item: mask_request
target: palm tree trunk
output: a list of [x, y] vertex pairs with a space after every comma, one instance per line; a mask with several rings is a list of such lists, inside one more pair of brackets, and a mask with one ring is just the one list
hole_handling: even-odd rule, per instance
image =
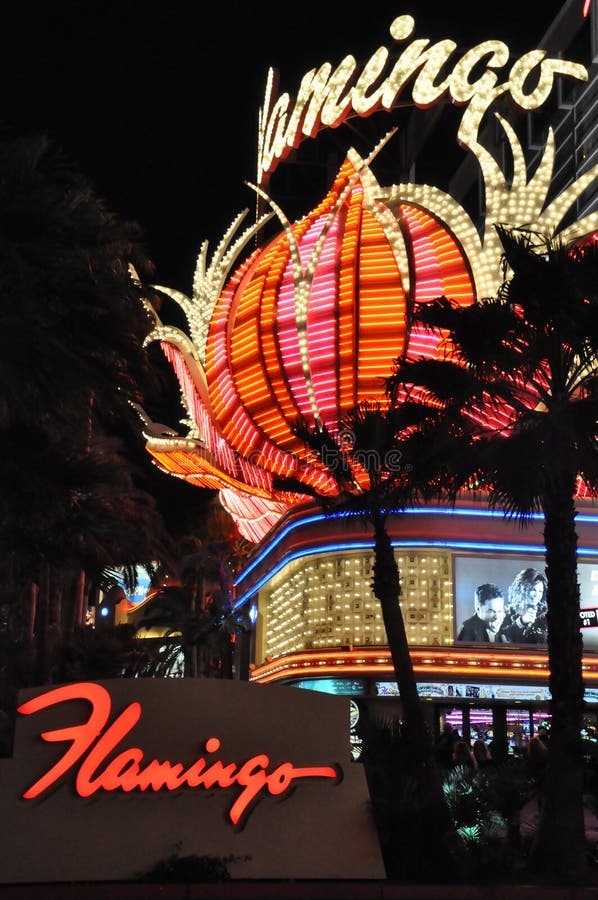
[[414, 760], [423, 761], [433, 757], [433, 744], [425, 722], [418, 692], [403, 618], [399, 600], [401, 592], [399, 572], [384, 517], [374, 513], [375, 559], [373, 590], [380, 603], [395, 675], [405, 715], [407, 735]]
[[[187, 643], [185, 651], [185, 677], [199, 678], [202, 673], [201, 651], [196, 638], [193, 642]], [[197, 578], [193, 578], [190, 588], [189, 597], [189, 613], [192, 620], [196, 618], [198, 614], [203, 611], [205, 604], [205, 582], [202, 577], [198, 582]]]
[[86, 577], [85, 572], [82, 568], [78, 573], [74, 590], [74, 597], [72, 615], [69, 625], [69, 632], [72, 633], [84, 623], [84, 611], [86, 591]]
[[52, 604], [51, 627], [53, 632], [59, 640], [62, 636], [63, 602], [64, 598], [64, 588], [62, 580], [60, 578], [54, 586], [52, 600]]
[[37, 595], [37, 603], [35, 629], [35, 684], [42, 685], [47, 683], [49, 668], [49, 643], [48, 636], [50, 605], [50, 597], [52, 581], [52, 572], [50, 564], [46, 562], [42, 564], [39, 582], [39, 589]]
[[433, 740], [426, 724], [419, 695], [399, 599], [401, 591], [399, 571], [386, 526], [385, 513], [373, 512], [371, 516], [374, 527], [375, 541], [375, 558], [373, 591], [380, 603], [395, 675], [405, 716], [405, 733], [413, 774], [417, 782], [423, 806], [429, 814], [430, 836], [431, 845], [439, 848], [442, 843], [449, 849], [454, 863], [458, 864], [459, 848], [458, 841], [444, 796], [441, 777], [434, 756]]
[[577, 574], [577, 536], [575, 526], [574, 488], [573, 482], [554, 491], [544, 500], [546, 561], [548, 585], [547, 605], [548, 641], [552, 717], [547, 768], [541, 804], [539, 824], [531, 856], [531, 863], [534, 870], [553, 881], [570, 884], [581, 884], [586, 881], [588, 870], [585, 840], [583, 799], [583, 761], [581, 743], [581, 730], [583, 719], [582, 639], [580, 629], [580, 601]]
[[37, 614], [37, 602], [39, 587], [37, 583], [31, 582], [30, 589], [27, 620], [27, 639], [29, 643], [33, 643], [35, 632], [35, 625]]
[[222, 644], [222, 677], [230, 680], [233, 676], [233, 658], [235, 649], [236, 635], [224, 632]]

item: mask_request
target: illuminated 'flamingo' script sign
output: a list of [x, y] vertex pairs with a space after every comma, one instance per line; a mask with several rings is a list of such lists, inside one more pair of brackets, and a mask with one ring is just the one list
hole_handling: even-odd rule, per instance
[[[17, 712], [28, 715], [70, 700], [88, 700], [91, 704], [91, 712], [86, 722], [42, 733], [41, 737], [48, 742], [70, 741], [71, 745], [57, 762], [23, 793], [24, 800], [38, 798], [78, 763], [75, 788], [80, 797], [88, 797], [99, 791], [174, 790], [184, 787], [208, 789], [238, 787], [242, 789], [228, 812], [231, 824], [241, 827], [254, 804], [265, 791], [274, 796], [283, 796], [289, 792], [297, 780], [308, 778], [328, 779], [335, 783], [339, 782], [340, 770], [334, 766], [295, 767], [290, 761], [272, 767], [268, 755], [258, 754], [240, 764], [222, 762], [201, 757], [191, 763], [152, 760], [145, 762], [142, 748], [131, 746], [114, 755], [116, 749], [141, 718], [142, 709], [140, 702], [133, 702], [106, 728], [112, 705], [107, 689], [92, 683], [79, 683], [60, 687], [37, 696], [21, 705]], [[205, 742], [206, 757], [220, 750], [221, 741], [212, 735]]]
[[[379, 110], [389, 110], [397, 104], [409, 81], [414, 79], [411, 94], [413, 104], [425, 109], [447, 95], [456, 104], [465, 106], [458, 133], [459, 140], [468, 147], [477, 134], [484, 115], [499, 96], [508, 95], [519, 108], [530, 111], [542, 106], [551, 93], [555, 76], [562, 75], [585, 81], [589, 75], [583, 65], [561, 59], [547, 58], [545, 50], [531, 50], [511, 65], [506, 77], [499, 81], [499, 74], [510, 62], [509, 46], [498, 40], [485, 40], [455, 60], [456, 42], [447, 38], [431, 45], [428, 38], [410, 41], [390, 69], [390, 50], [385, 47], [379, 47], [359, 72], [354, 56], [347, 55], [335, 69], [327, 62], [305, 74], [293, 104], [289, 93], [274, 97], [274, 72], [269, 72], [264, 105], [260, 111], [258, 146], [258, 177], [259, 181], [306, 138], [315, 137], [319, 130], [327, 127], [336, 128], [351, 116], [368, 116]], [[395, 18], [389, 32], [396, 43], [410, 39], [415, 27], [414, 17], [405, 15]], [[441, 72], [453, 57], [455, 64], [442, 80], [438, 81]]]

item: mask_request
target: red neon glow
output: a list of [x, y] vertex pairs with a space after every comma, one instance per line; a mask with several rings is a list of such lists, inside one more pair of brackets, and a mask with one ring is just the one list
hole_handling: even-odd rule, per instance
[[[282, 503], [286, 509], [304, 498], [272, 490], [272, 476], [293, 476], [326, 495], [339, 490], [333, 478], [311, 459], [292, 431], [298, 414], [313, 420], [312, 398], [322, 420], [332, 427], [344, 411], [365, 395], [381, 394], [383, 379], [390, 369], [392, 359], [403, 350], [406, 337], [406, 301], [395, 255], [385, 230], [365, 202], [363, 186], [353, 163], [347, 158], [327, 196], [306, 218], [292, 226], [297, 254], [284, 233], [253, 255], [234, 273], [213, 312], [206, 348], [205, 366], [211, 421], [206, 420], [207, 404], [201, 403], [185, 360], [167, 352], [204, 443], [205, 452], [183, 453], [180, 448], [149, 448], [160, 466], [190, 481], [227, 492], [229, 506], [252, 504], [261, 496], [265, 510], [260, 524], [249, 524], [250, 510], [241, 514], [239, 529], [253, 540], [266, 534]], [[298, 291], [308, 288], [307, 296], [298, 303]], [[239, 504], [231, 502], [232, 493], [238, 494]]]
[[590, 11], [591, 5], [592, 0], [584, 0], [583, 11], [583, 18], [587, 17]]
[[[254, 542], [263, 538], [288, 509], [303, 502], [305, 496], [274, 490], [274, 476], [293, 477], [326, 496], [339, 492], [336, 482], [294, 435], [293, 427], [298, 415], [313, 423], [317, 418], [333, 430], [344, 413], [363, 398], [383, 400], [383, 384], [397, 356], [452, 359], [454, 350], [445, 332], [433, 333], [416, 324], [407, 330], [407, 301], [425, 302], [444, 295], [462, 307], [476, 302], [474, 279], [463, 248], [440, 217], [413, 203], [399, 200], [393, 218], [386, 215], [369, 182], [348, 156], [328, 193], [311, 213], [252, 254], [232, 275], [214, 308], [205, 350], [205, 380], [199, 379], [184, 347], [165, 351], [179, 381], [203, 444], [189, 451], [179, 447], [147, 447], [162, 468], [189, 481], [221, 492], [221, 498], [245, 537]], [[489, 403], [485, 400], [470, 416], [484, 429], [506, 434], [512, 427], [515, 412], [510, 406]], [[537, 371], [532, 383], [520, 384], [531, 407], [539, 398], [543, 372]], [[399, 246], [404, 247], [409, 259], [406, 273], [399, 270]], [[598, 239], [595, 233], [576, 244], [580, 249]], [[579, 496], [586, 496], [588, 487], [579, 481]], [[412, 400], [423, 397], [420, 389], [411, 390]], [[590, 12], [590, 0], [584, 0], [584, 16]]]
[[[549, 677], [548, 657], [546, 653], [505, 652], [499, 653], [469, 651], [457, 651], [430, 647], [426, 649], [409, 649], [415, 672], [449, 678], [456, 674], [471, 677], [481, 676], [518, 678], [529, 677], [544, 683]], [[256, 667], [252, 672], [251, 680], [263, 684], [270, 683], [293, 676], [323, 675], [392, 674], [393, 668], [388, 649], [382, 646], [373, 650], [364, 648], [349, 651], [329, 650], [293, 653]], [[584, 680], [598, 681], [598, 661], [585, 656], [582, 661]]]
[[[296, 767], [290, 762], [284, 762], [268, 771], [271, 759], [265, 754], [255, 755], [242, 764], [211, 761], [202, 756], [190, 765], [178, 762], [152, 760], [146, 763], [142, 749], [134, 746], [124, 749], [114, 757], [113, 752], [136, 725], [142, 714], [141, 703], [133, 702], [106, 728], [111, 709], [111, 697], [106, 689], [94, 683], [77, 683], [60, 687], [36, 696], [19, 707], [18, 713], [29, 715], [70, 700], [88, 700], [91, 704], [91, 713], [85, 723], [41, 733], [41, 737], [48, 742], [70, 741], [71, 745], [60, 759], [23, 794], [23, 799], [33, 799], [40, 796], [79, 762], [75, 783], [76, 793], [82, 797], [88, 797], [99, 791], [167, 790], [172, 791], [182, 787], [213, 789], [225, 789], [236, 786], [243, 788], [229, 810], [230, 821], [236, 826], [241, 825], [251, 806], [265, 791], [273, 796], [281, 796], [289, 791], [295, 781], [306, 778], [321, 778], [339, 782], [340, 769], [331, 766]], [[209, 737], [205, 742], [205, 756], [219, 752], [222, 743], [217, 737]]]

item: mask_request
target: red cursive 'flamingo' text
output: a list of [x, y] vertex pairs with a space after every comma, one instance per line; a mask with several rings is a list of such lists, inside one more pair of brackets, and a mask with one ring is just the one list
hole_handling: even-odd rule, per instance
[[[76, 792], [82, 797], [89, 797], [98, 791], [175, 790], [184, 786], [209, 790], [237, 786], [242, 789], [228, 812], [232, 824], [239, 827], [251, 806], [264, 791], [275, 796], [283, 796], [298, 779], [321, 778], [339, 781], [339, 768], [332, 766], [296, 767], [290, 762], [283, 762], [269, 771], [270, 761], [268, 755], [258, 754], [241, 764], [211, 761], [201, 757], [190, 765], [176, 762], [152, 760], [145, 763], [143, 751], [137, 747], [123, 749], [114, 756], [114, 751], [140, 720], [142, 711], [140, 702], [133, 702], [106, 728], [112, 705], [110, 695], [102, 685], [91, 683], [76, 683], [56, 688], [27, 701], [18, 708], [19, 713], [29, 715], [68, 700], [88, 700], [91, 704], [91, 713], [85, 723], [41, 733], [41, 737], [48, 742], [71, 741], [70, 746], [61, 758], [22, 795], [26, 800], [38, 797], [73, 767], [79, 764], [75, 782]], [[222, 742], [216, 737], [209, 737], [205, 742], [205, 755], [215, 754], [220, 748]]]

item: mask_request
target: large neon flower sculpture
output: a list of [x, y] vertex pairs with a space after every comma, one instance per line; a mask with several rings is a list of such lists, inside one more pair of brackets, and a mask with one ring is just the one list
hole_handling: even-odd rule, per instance
[[[494, 223], [531, 224], [540, 231], [556, 234], [564, 216], [577, 198], [598, 175], [596, 166], [549, 204], [545, 205], [554, 165], [554, 135], [550, 132], [543, 158], [529, 181], [521, 148], [508, 122], [500, 120], [513, 149], [514, 175], [509, 184], [493, 157], [476, 141], [469, 145], [481, 165], [486, 191], [486, 227], [481, 235], [464, 209], [451, 197], [432, 186], [409, 184], [381, 187], [372, 173], [370, 162], [351, 150], [324, 200], [302, 220], [291, 225], [273, 202], [269, 201], [283, 226], [279, 235], [238, 264], [242, 252], [272, 213], [235, 238], [246, 213], [236, 219], [208, 263], [206, 242], [200, 253], [191, 296], [160, 286], [185, 311], [189, 334], [157, 322], [148, 340], [159, 342], [178, 379], [187, 413], [185, 436], [146, 434], [147, 448], [161, 469], [198, 485], [216, 490], [246, 538], [258, 542], [288, 508], [305, 500], [304, 495], [276, 491], [276, 479], [293, 478], [324, 495], [338, 490], [327, 468], [312, 457], [292, 431], [298, 417], [333, 428], [346, 410], [365, 398], [381, 399], [393, 359], [400, 355], [431, 356], [447, 351], [439, 337], [408, 328], [408, 305], [444, 295], [465, 306], [494, 294], [500, 281], [500, 247]], [[574, 241], [598, 228], [598, 215], [590, 216], [560, 232], [563, 242]]]

